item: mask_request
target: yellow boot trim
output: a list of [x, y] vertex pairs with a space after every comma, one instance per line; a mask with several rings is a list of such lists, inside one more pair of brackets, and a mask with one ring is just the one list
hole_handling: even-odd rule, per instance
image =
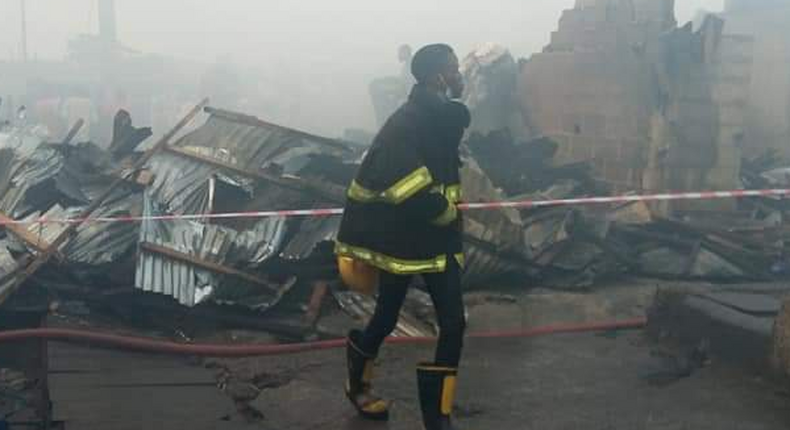
[[454, 402], [456, 387], [456, 376], [446, 376], [443, 382], [443, 385], [441, 403], [441, 413], [446, 416], [451, 415]]
[[[377, 414], [385, 412], [389, 409], [389, 402], [383, 399], [378, 398], [372, 395], [372, 393], [369, 388], [356, 396], [353, 401], [359, 410], [365, 413], [373, 414]], [[350, 382], [346, 381], [345, 390], [346, 395], [350, 397]]]
[[371, 414], [379, 414], [387, 412], [389, 408], [389, 405], [387, 401], [380, 399], [369, 402], [361, 406], [360, 408], [364, 413]]

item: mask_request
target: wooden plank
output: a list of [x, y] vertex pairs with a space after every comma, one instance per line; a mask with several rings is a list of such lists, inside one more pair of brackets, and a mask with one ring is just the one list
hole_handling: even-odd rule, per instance
[[309, 327], [315, 327], [316, 324], [321, 315], [321, 311], [324, 300], [328, 293], [329, 289], [328, 283], [325, 281], [316, 281], [313, 287], [313, 291], [305, 315], [305, 324]]
[[274, 292], [278, 292], [278, 288], [267, 281], [257, 276], [225, 266], [198, 258], [169, 248], [154, 244], [144, 242], [139, 245], [141, 250], [161, 255], [210, 271], [236, 277], [257, 285], [262, 286]]
[[[49, 247], [49, 243], [42, 238], [32, 233], [21, 224], [13, 224], [14, 220], [0, 211], [0, 225], [20, 239], [37, 252], [44, 252]], [[56, 251], [55, 257], [60, 263], [66, 260], [60, 251]]]
[[[73, 237], [79, 227], [93, 212], [97, 210], [116, 188], [128, 180], [124, 176], [116, 179], [85, 209], [76, 217], [82, 221], [71, 224], [42, 252], [19, 274], [8, 287], [0, 291], [0, 305], [42, 267], [46, 264], [59, 248]], [[166, 147], [174, 136], [194, 119], [208, 103], [208, 99], [204, 99], [197, 105], [150, 149], [137, 160], [130, 170], [132, 174], [142, 168], [157, 153]]]
[[61, 141], [61, 145], [67, 145], [71, 143], [71, 142], [76, 136], [84, 125], [85, 121], [80, 117], [73, 125], [62, 142]]

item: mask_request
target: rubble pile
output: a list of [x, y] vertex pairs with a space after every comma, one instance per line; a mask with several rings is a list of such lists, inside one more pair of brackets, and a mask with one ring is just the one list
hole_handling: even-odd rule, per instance
[[[305, 133], [232, 112], [206, 107], [206, 123], [153, 153], [142, 169], [131, 168], [143, 154], [132, 150], [151, 135], [150, 130], [132, 128], [127, 114], [119, 112], [114, 142], [106, 151], [93, 144], [64, 142], [55, 144], [8, 137], [0, 140], [0, 215], [4, 221], [31, 221], [24, 223], [5, 223], [0, 231], [0, 291], [10, 291], [17, 279], [71, 225], [63, 220], [79, 218], [86, 208], [96, 205], [91, 218], [121, 218], [116, 222], [86, 222], [81, 224], [30, 282], [67, 301], [73, 298], [87, 301], [139, 291], [168, 296], [187, 308], [211, 303], [263, 312], [275, 308], [305, 311], [311, 294], [330, 284], [338, 306], [357, 318], [366, 318], [373, 308], [369, 298], [339, 289], [332, 247], [339, 217], [291, 217], [200, 219], [199, 214], [343, 206], [345, 190], [353, 178], [364, 147]], [[492, 213], [469, 219], [469, 282], [480, 282], [505, 272], [517, 272], [520, 260], [501, 259], [502, 244], [509, 242], [514, 253], [521, 244], [515, 222], [515, 211], [506, 214]], [[481, 170], [469, 162], [465, 176], [473, 179], [467, 192], [484, 199], [498, 194]], [[398, 332], [407, 335], [433, 333], [432, 324], [419, 324], [407, 316]], [[427, 318], [429, 305], [423, 296], [412, 312]], [[101, 196], [109, 183], [123, 178], [109, 195]], [[143, 222], [123, 221], [123, 217], [144, 217]], [[31, 222], [44, 217], [48, 222]]]
[[[525, 263], [519, 267], [521, 276], [527, 276], [535, 285], [568, 288], [590, 287], [598, 280], [622, 274], [664, 278], [728, 282], [772, 280], [787, 273], [784, 248], [788, 238], [782, 225], [788, 207], [784, 201], [768, 198], [742, 200], [736, 212], [679, 212], [666, 217], [657, 205], [637, 202], [606, 206], [562, 206], [520, 210], [512, 225], [520, 228], [523, 241], [520, 246], [511, 244], [505, 249], [518, 253]], [[485, 136], [473, 134], [466, 143], [471, 154], [506, 200], [551, 200], [610, 194], [612, 189], [604, 181], [595, 178], [592, 168], [586, 163], [553, 166], [553, 158], [558, 146], [550, 139], [544, 137], [518, 144], [505, 132], [492, 132]], [[780, 167], [783, 162], [770, 154], [753, 160], [743, 160], [744, 186], [751, 188], [781, 188], [790, 185], [790, 170]]]
[[[0, 216], [4, 221], [50, 219], [47, 223], [4, 224], [0, 234], [0, 280], [6, 289], [10, 279], [50, 246], [69, 224], [55, 221], [78, 217], [116, 178], [124, 178], [90, 216], [104, 218], [144, 216], [143, 222], [88, 222], [81, 224], [32, 282], [65, 297], [108, 296], [139, 291], [166, 296], [189, 308], [208, 303], [257, 312], [284, 310], [306, 312], [314, 329], [317, 310], [308, 304], [331, 294], [339, 308], [359, 319], [370, 318], [373, 301], [338, 286], [332, 247], [339, 217], [182, 219], [176, 216], [245, 211], [337, 207], [343, 204], [345, 188], [354, 175], [364, 147], [305, 133], [232, 112], [207, 107], [206, 123], [156, 152], [141, 170], [129, 170], [142, 153], [131, 150], [151, 134], [149, 130], [131, 128], [129, 120], [121, 122], [109, 151], [90, 143], [49, 143], [9, 137], [0, 140]], [[625, 274], [666, 278], [734, 281], [774, 279], [787, 273], [783, 220], [788, 206], [777, 200], [757, 199], [742, 202], [740, 211], [719, 215], [688, 213], [669, 218], [643, 201], [613, 206], [554, 207], [471, 211], [464, 216], [467, 265], [464, 281], [468, 288], [519, 287], [587, 288], [607, 278]], [[544, 136], [518, 143], [507, 131], [472, 132], [463, 146], [463, 188], [467, 202], [545, 200], [610, 194], [612, 187], [597, 177], [589, 162], [555, 165], [558, 144]], [[742, 181], [747, 187], [786, 186], [790, 178], [780, 159], [770, 154], [743, 162]], [[397, 332], [402, 335], [432, 334], [429, 300], [416, 289]]]
[[[314, 136], [234, 113], [207, 108], [206, 124], [155, 153], [142, 170], [129, 170], [141, 153], [131, 151], [151, 134], [149, 130], [132, 128], [128, 122], [116, 122], [116, 135], [108, 151], [89, 143], [30, 143], [23, 130], [14, 130], [0, 138], [0, 220], [30, 221], [45, 218], [53, 222], [4, 224], [0, 232], [0, 290], [11, 288], [17, 274], [30, 266], [69, 225], [58, 221], [78, 217], [88, 206], [99, 203], [91, 218], [115, 218], [163, 215], [195, 215], [219, 212], [337, 206], [355, 169], [344, 161], [358, 159], [357, 146]], [[286, 218], [236, 219], [213, 222], [194, 218], [136, 222], [83, 222], [30, 283], [65, 297], [87, 298], [140, 290], [169, 296], [188, 308], [207, 302], [242, 306], [262, 312], [271, 308], [296, 286], [334, 277], [331, 242], [339, 220], [335, 218], [308, 219]], [[96, 200], [117, 177], [125, 180], [101, 201]]]

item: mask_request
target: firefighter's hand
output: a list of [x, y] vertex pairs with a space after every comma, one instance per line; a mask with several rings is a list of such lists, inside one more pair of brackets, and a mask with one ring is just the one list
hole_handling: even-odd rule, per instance
[[459, 216], [459, 212], [457, 205], [448, 199], [447, 200], [447, 207], [444, 212], [432, 221], [434, 225], [443, 226], [447, 226], [457, 220]]

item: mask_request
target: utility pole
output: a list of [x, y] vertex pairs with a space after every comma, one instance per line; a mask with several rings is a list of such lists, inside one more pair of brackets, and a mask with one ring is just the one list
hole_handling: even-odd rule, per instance
[[28, 58], [27, 35], [26, 9], [25, 0], [20, 0], [21, 22], [21, 51], [22, 61], [27, 62]]

